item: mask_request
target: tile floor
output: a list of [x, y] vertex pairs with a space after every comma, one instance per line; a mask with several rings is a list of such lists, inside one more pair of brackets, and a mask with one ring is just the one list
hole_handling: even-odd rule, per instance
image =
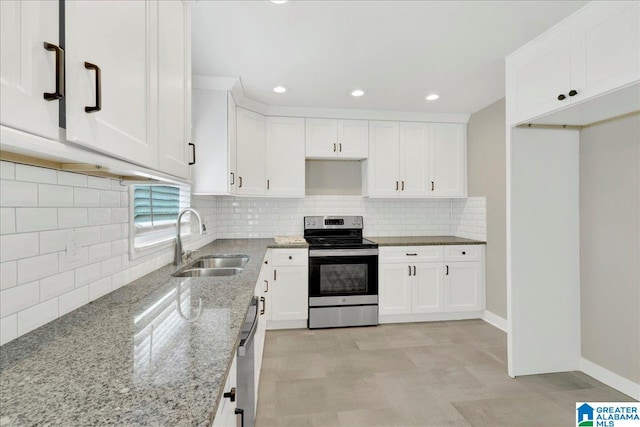
[[332, 427], [383, 426], [575, 426], [575, 401], [628, 401], [632, 399], [580, 372], [528, 376], [511, 379], [506, 372], [506, 334], [481, 320], [464, 321], [381, 325], [376, 327], [320, 330], [295, 330], [271, 331], [267, 333], [259, 393], [256, 427], [287, 426], [328, 426]]

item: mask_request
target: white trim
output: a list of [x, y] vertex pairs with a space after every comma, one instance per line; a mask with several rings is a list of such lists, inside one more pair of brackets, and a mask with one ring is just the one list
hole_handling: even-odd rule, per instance
[[482, 315], [481, 319], [508, 334], [508, 324], [507, 319], [501, 317], [487, 310], [485, 310]]
[[278, 321], [268, 320], [266, 326], [266, 330], [290, 329], [307, 329], [307, 319], [302, 320], [284, 320]]
[[615, 389], [637, 400], [640, 400], [640, 384], [636, 383], [613, 372], [584, 358], [580, 358], [579, 365], [582, 372]]
[[474, 311], [472, 312], [449, 312], [427, 313], [400, 314], [386, 315], [379, 315], [379, 324], [390, 323], [403, 323], [418, 322], [441, 321], [466, 320], [469, 319], [482, 319], [482, 311]]

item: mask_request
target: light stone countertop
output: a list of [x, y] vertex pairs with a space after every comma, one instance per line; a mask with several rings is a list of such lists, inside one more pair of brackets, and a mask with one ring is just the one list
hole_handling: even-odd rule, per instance
[[451, 236], [393, 236], [389, 237], [365, 237], [368, 239], [376, 243], [380, 246], [416, 246], [439, 245], [464, 245], [485, 244], [487, 242], [475, 240]]
[[[245, 254], [251, 257], [241, 274], [226, 277], [176, 278], [169, 276], [177, 268], [168, 265], [0, 347], [0, 425], [169, 425], [174, 426], [209, 425], [214, 417], [228, 371], [237, 348], [240, 330], [248, 309], [267, 248], [305, 248], [307, 245], [277, 245], [273, 239], [234, 239], [215, 241], [199, 250], [198, 256], [214, 254]], [[196, 321], [188, 322], [181, 317], [177, 309], [178, 287], [183, 314], [188, 317], [197, 314], [198, 300], [202, 298], [202, 313]]]

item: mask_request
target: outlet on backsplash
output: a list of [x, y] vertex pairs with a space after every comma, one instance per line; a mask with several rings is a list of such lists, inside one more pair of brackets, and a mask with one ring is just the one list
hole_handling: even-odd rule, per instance
[[79, 241], [79, 233], [75, 231], [68, 231], [66, 237], [66, 256], [68, 261], [77, 261], [80, 257], [80, 251], [81, 247]]

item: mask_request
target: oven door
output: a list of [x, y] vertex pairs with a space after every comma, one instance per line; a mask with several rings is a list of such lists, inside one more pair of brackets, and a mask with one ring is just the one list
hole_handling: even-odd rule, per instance
[[378, 286], [378, 249], [309, 249], [309, 292], [310, 302], [320, 297], [364, 296], [376, 296], [375, 300], [377, 304]]

